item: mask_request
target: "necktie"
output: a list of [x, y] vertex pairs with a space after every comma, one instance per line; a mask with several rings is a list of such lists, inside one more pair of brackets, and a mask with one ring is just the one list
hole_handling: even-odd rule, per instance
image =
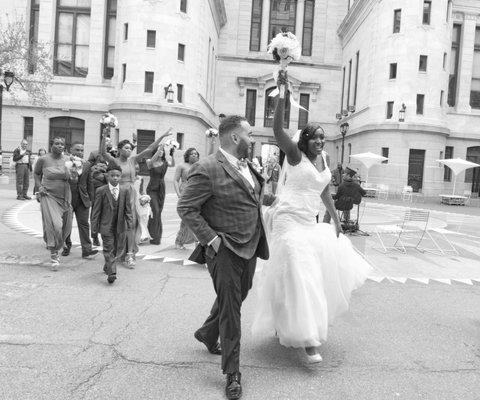
[[115, 200], [117, 200], [118, 196], [118, 189], [117, 187], [113, 187], [112, 190], [112, 194]]
[[247, 168], [247, 163], [244, 158], [237, 160], [237, 165], [238, 169]]

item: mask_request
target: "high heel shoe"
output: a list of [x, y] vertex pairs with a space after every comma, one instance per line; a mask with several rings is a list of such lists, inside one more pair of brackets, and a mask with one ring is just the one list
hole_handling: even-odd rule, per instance
[[323, 361], [323, 359], [318, 351], [318, 350], [315, 349], [315, 351], [313, 354], [309, 354], [307, 351], [307, 349], [305, 349], [305, 351], [307, 358], [308, 362], [311, 364], [319, 363]]

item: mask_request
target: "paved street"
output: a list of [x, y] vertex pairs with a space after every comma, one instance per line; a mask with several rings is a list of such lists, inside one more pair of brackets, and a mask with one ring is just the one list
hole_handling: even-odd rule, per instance
[[[219, 358], [208, 353], [193, 337], [193, 333], [206, 316], [215, 296], [206, 268], [185, 262], [190, 252], [175, 251], [172, 246], [179, 221], [175, 211], [175, 197], [169, 193], [163, 215], [165, 238], [161, 246], [142, 245], [136, 270], [119, 268], [119, 279], [109, 287], [101, 270], [103, 259], [83, 260], [79, 249], [75, 248], [70, 256], [62, 259], [60, 270], [52, 273], [44, 263], [49, 259], [41, 238], [41, 226], [37, 202], [15, 202], [13, 189], [0, 189], [0, 210], [2, 214], [0, 237], [0, 399], [224, 399], [224, 379], [220, 372]], [[353, 243], [374, 265], [375, 271], [365, 285], [353, 295], [349, 312], [337, 319], [330, 329], [328, 342], [322, 348], [323, 363], [313, 367], [306, 364], [301, 351], [282, 348], [274, 338], [264, 339], [253, 338], [250, 331], [255, 305], [255, 291], [251, 293], [243, 307], [242, 367], [244, 399], [480, 399], [480, 260], [479, 207], [460, 208], [425, 204], [419, 206], [432, 209], [429, 226], [443, 232], [459, 251], [459, 255], [422, 252], [409, 248], [405, 254], [395, 251], [384, 254], [377, 251], [378, 239], [373, 233], [376, 226], [393, 224], [402, 221], [406, 205], [398, 201], [382, 202], [369, 200], [361, 211], [361, 228], [371, 236], [352, 236]]]

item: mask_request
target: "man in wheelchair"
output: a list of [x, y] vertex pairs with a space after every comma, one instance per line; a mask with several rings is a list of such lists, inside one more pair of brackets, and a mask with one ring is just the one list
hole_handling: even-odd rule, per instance
[[361, 203], [362, 197], [366, 195], [365, 191], [354, 179], [355, 173], [357, 172], [347, 167], [346, 172], [343, 176], [343, 181], [339, 186], [336, 194], [332, 195], [335, 207], [340, 213], [340, 219], [344, 232], [355, 232], [359, 230], [358, 219], [358, 211], [356, 220], [350, 220], [350, 212], [355, 204], [357, 206]]

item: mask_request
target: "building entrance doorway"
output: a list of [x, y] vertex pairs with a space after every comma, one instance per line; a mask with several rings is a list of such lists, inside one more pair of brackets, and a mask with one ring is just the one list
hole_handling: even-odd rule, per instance
[[[471, 183], [471, 190], [472, 194], [476, 194], [477, 197], [480, 192], [480, 167], [475, 168], [466, 170], [465, 175], [465, 183]], [[466, 160], [479, 164], [480, 164], [480, 146], [475, 146], [467, 148]]]
[[413, 188], [413, 192], [418, 192], [422, 189], [423, 185], [424, 164], [425, 160], [425, 150], [414, 149], [410, 149], [409, 156], [409, 164], [407, 184]]
[[[155, 141], [155, 130], [137, 130], [137, 146], [136, 153], [138, 154], [144, 150], [152, 143]], [[139, 175], [147, 176], [149, 173], [145, 160], [139, 160], [139, 169], [140, 167]], [[147, 157], [150, 158], [154, 155], [152, 154]]]

